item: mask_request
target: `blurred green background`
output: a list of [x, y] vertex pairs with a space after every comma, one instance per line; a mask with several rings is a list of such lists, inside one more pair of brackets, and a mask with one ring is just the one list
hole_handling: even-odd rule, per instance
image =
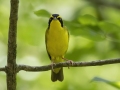
[[[74, 61], [88, 61], [106, 59], [119, 58], [120, 54], [120, 0], [63, 0], [20, 0], [19, 5], [18, 23], [17, 38], [17, 63], [22, 64], [34, 66], [47, 65], [51, 63], [47, 55], [45, 45], [45, 32], [48, 25], [49, 13], [56, 13], [60, 14], [64, 21], [65, 27], [66, 25], [70, 33], [70, 37], [69, 48], [67, 53], [65, 57]], [[63, 82], [57, 82], [53, 83], [50, 78], [51, 71], [41, 72], [30, 72], [20, 71], [17, 75], [17, 90], [117, 90], [117, 88], [107, 84], [103, 80], [93, 79], [95, 77], [99, 77], [111, 81], [115, 82], [120, 81], [120, 74], [119, 70], [120, 66], [119, 64], [114, 64], [112, 65], [101, 66], [91, 67], [76, 67], [68, 69], [69, 68], [64, 68], [64, 76], [65, 78]], [[7, 46], [8, 34], [9, 22], [10, 4], [9, 0], [0, 0], [0, 67], [5, 66], [7, 58]], [[0, 90], [6, 90], [6, 77], [4, 72], [0, 72]]]

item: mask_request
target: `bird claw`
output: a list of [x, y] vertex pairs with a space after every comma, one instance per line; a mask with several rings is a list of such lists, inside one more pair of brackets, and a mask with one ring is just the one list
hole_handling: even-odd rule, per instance
[[67, 58], [61, 58], [65, 60], [68, 65], [68, 69], [69, 69], [69, 65], [73, 65], [73, 61], [71, 60], [65, 59]]
[[69, 65], [73, 65], [73, 61], [71, 60], [67, 60], [66, 63], [68, 64], [68, 68], [69, 70]]
[[52, 69], [51, 67], [52, 71], [54, 71], [53, 67], [57, 64], [52, 62], [51, 65]]
[[73, 61], [71, 60], [67, 60], [66, 62], [68, 63], [66, 64], [73, 65]]

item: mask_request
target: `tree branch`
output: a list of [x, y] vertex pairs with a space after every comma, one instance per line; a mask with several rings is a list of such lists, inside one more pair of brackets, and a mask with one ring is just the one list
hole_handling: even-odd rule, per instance
[[[79, 67], [94, 66], [98, 66], [111, 64], [115, 64], [120, 63], [120, 58], [115, 58], [117, 59], [113, 59], [99, 60], [84, 62], [85, 61], [73, 62], [73, 64], [69, 64], [68, 62], [64, 62], [60, 63], [54, 65], [54, 68], [63, 67]], [[16, 72], [18, 72], [22, 70], [26, 71], [30, 71], [34, 72], [39, 71], [37, 72], [42, 71], [46, 71], [51, 70], [52, 66], [51, 68], [51, 65], [40, 66], [36, 66], [22, 65], [17, 65], [16, 68]], [[5, 67], [1, 67], [0, 70], [1, 71], [6, 71], [6, 68]]]
[[[92, 66], [98, 66], [110, 64], [120, 63], [120, 58], [116, 58], [118, 59], [112, 59], [100, 60], [85, 62], [73, 62], [73, 64], [69, 64], [68, 62], [57, 63], [59, 64], [54, 65], [54, 68], [63, 67], [79, 67]], [[51, 70], [52, 66], [51, 68], [51, 65], [41, 66], [34, 66], [22, 65], [18, 65], [17, 68], [17, 72], [21, 71], [19, 70], [30, 71], [34, 72], [39, 71], [46, 71]]]
[[6, 69], [7, 79], [7, 90], [16, 90], [16, 46], [17, 48], [16, 40], [17, 26], [18, 12], [18, 6], [19, 0], [10, 0], [10, 5], [11, 3], [10, 7], [11, 5], [10, 11], [9, 26], [8, 42], [8, 48], [7, 63]]

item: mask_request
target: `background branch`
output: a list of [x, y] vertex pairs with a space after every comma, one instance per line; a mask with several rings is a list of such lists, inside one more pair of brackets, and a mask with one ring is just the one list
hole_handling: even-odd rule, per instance
[[16, 46], [17, 48], [16, 41], [17, 26], [18, 12], [18, 6], [19, 0], [10, 0], [11, 6], [10, 4], [11, 8], [10, 11], [9, 26], [8, 42], [8, 48], [7, 63], [6, 69], [7, 79], [7, 90], [16, 90]]
[[[101, 5], [111, 7], [115, 8], [120, 9], [120, 4], [116, 3], [109, 2], [105, 0], [91, 0], [92, 2], [98, 5]], [[90, 0], [88, 0], [88, 1], [89, 1]]]

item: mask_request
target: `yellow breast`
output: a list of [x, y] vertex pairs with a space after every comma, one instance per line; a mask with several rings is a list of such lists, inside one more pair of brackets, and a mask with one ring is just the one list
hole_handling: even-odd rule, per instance
[[47, 46], [48, 54], [49, 52], [50, 56], [55, 57], [64, 56], [65, 52], [67, 51], [68, 45], [68, 34], [67, 30], [66, 30], [62, 27], [60, 26], [60, 22], [57, 20], [53, 20], [51, 23], [50, 27], [47, 34], [47, 44], [46, 42]]

